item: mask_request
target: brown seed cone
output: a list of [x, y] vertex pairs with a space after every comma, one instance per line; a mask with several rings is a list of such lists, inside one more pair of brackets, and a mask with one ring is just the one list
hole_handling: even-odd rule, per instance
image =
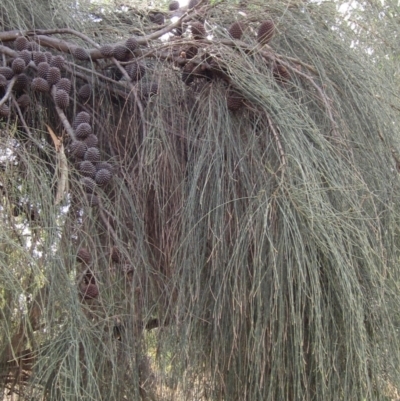
[[21, 51], [27, 49], [28, 47], [29, 42], [28, 41], [25, 37], [21, 36], [17, 37], [14, 43], [15, 48], [17, 51]]
[[273, 69], [273, 75], [276, 80], [280, 82], [285, 82], [289, 81], [291, 77], [289, 72], [286, 67], [278, 63], [276, 63]]
[[146, 70], [143, 64], [135, 62], [126, 66], [126, 69], [132, 81], [136, 82], [143, 78], [143, 77], [145, 74]]
[[116, 246], [114, 246], [111, 251], [111, 258], [114, 263], [120, 263], [121, 261], [121, 254], [119, 250]]
[[84, 84], [83, 87], [82, 85], [78, 91], [78, 96], [84, 101], [86, 101], [90, 99], [92, 91], [91, 85], [89, 84]]
[[114, 48], [113, 46], [109, 44], [104, 44], [106, 45], [101, 46], [99, 50], [100, 50], [101, 54], [105, 57], [111, 57], [113, 56]]
[[46, 62], [41, 62], [37, 67], [37, 71], [38, 77], [45, 79], [47, 78], [47, 75], [50, 68], [50, 65]]
[[86, 193], [93, 193], [96, 187], [96, 183], [95, 182], [92, 178], [88, 177], [83, 177], [80, 181]]
[[90, 147], [92, 148], [88, 148], [86, 152], [85, 151], [84, 160], [92, 161], [90, 162], [94, 163], [99, 162], [100, 160], [100, 153], [99, 149], [95, 147]]
[[188, 4], [188, 9], [194, 8], [199, 2], [199, 0], [190, 0]]
[[27, 50], [24, 50], [18, 53], [18, 57], [23, 59], [27, 67], [30, 62], [31, 62], [32, 58], [32, 52], [31, 52]]
[[30, 103], [30, 97], [26, 94], [22, 94], [17, 100], [17, 102], [19, 106], [21, 109], [25, 109], [25, 108], [29, 107]]
[[47, 78], [46, 78], [50, 86], [57, 84], [60, 81], [61, 77], [61, 73], [59, 68], [57, 67], [50, 67], [47, 74]]
[[195, 40], [196, 39], [203, 39], [206, 35], [206, 31], [204, 26], [201, 22], [197, 21], [193, 22], [192, 21], [191, 28], [192, 34]]
[[85, 61], [90, 60], [90, 54], [84, 49], [80, 47], [76, 47], [73, 51], [73, 56], [78, 60]]
[[86, 152], [88, 148], [86, 144], [84, 142], [80, 141], [73, 141], [70, 146], [70, 151], [72, 155], [79, 159], [83, 159]]
[[12, 79], [12, 78], [14, 75], [14, 73], [12, 69], [8, 67], [0, 67], [0, 74], [1, 74], [8, 80]]
[[274, 35], [275, 31], [275, 25], [273, 21], [269, 19], [261, 23], [260, 28], [259, 26], [257, 37], [257, 41], [262, 45], [268, 44]]
[[127, 39], [125, 43], [126, 48], [131, 51], [135, 51], [138, 47], [139, 49], [139, 44], [135, 37], [131, 37]]
[[65, 109], [69, 106], [69, 95], [66, 91], [62, 89], [58, 89], [56, 92], [55, 96], [55, 100], [56, 104], [59, 108], [64, 110]]
[[78, 127], [79, 124], [83, 123], [87, 123], [89, 124], [91, 119], [90, 115], [86, 112], [82, 111], [77, 114], [72, 125], [74, 130]]
[[28, 87], [30, 83], [30, 78], [24, 73], [20, 73], [22, 74], [18, 74], [16, 81], [14, 85], [14, 90], [17, 91], [21, 91], [28, 88]]
[[185, 49], [185, 54], [187, 59], [190, 59], [196, 56], [198, 52], [198, 47], [196, 46], [191, 46]]
[[32, 53], [32, 58], [36, 66], [37, 66], [42, 62], [47, 62], [46, 56], [45, 53], [44, 53], [40, 51], [36, 51]]
[[98, 139], [96, 135], [94, 134], [89, 134], [87, 138], [84, 139], [84, 141], [88, 147], [88, 148], [93, 147], [97, 147], [98, 143]]
[[83, 298], [83, 299], [88, 300], [97, 298], [99, 294], [99, 289], [97, 285], [98, 284], [90, 283], [86, 285], [82, 285], [81, 290], [81, 294]]
[[174, 11], [179, 9], [180, 5], [179, 1], [175, 0], [173, 1], [169, 4], [169, 11]]
[[85, 122], [80, 124], [79, 124], [76, 129], [75, 132], [77, 139], [82, 140], [86, 139], [92, 132], [92, 128], [90, 124]]
[[7, 87], [8, 83], [8, 82], [5, 76], [1, 74], [0, 75], [0, 88], [2, 89]]
[[25, 61], [22, 58], [18, 57], [16, 58], [15, 58], [11, 64], [11, 69], [13, 70], [14, 74], [21, 74], [21, 72], [25, 70], [26, 65]]
[[57, 89], [61, 89], [65, 91], [69, 94], [71, 90], [72, 85], [71, 81], [67, 78], [62, 78], [57, 82], [56, 87]]
[[239, 22], [234, 22], [230, 27], [228, 31], [231, 37], [234, 39], [240, 40], [242, 36], [245, 29], [245, 27], [243, 23]]
[[126, 46], [118, 45], [116, 46], [115, 46], [113, 54], [114, 58], [115, 58], [120, 61], [126, 61], [127, 58], [129, 53], [127, 48]]
[[37, 77], [32, 80], [31, 86], [32, 90], [45, 93], [50, 91], [50, 86], [48, 82], [43, 78]]
[[89, 161], [83, 161], [79, 163], [79, 171], [83, 176], [87, 177], [94, 178], [96, 173], [96, 169], [94, 165]]
[[163, 25], [165, 22], [165, 18], [163, 14], [161, 13], [155, 13], [157, 14], [153, 14], [149, 17], [151, 21], [152, 22], [159, 25]]
[[105, 169], [101, 169], [99, 170], [98, 170], [95, 176], [95, 182], [100, 186], [106, 185], [111, 179], [112, 178], [112, 174], [109, 170]]
[[110, 163], [104, 162], [100, 162], [96, 164], [96, 171], [103, 169], [109, 170], [112, 175], [113, 173], [113, 167]]
[[87, 248], [80, 248], [77, 254], [76, 259], [77, 257], [77, 262], [87, 264], [85, 265], [89, 265], [90, 264], [92, 259], [91, 254], [88, 250]]
[[9, 116], [10, 112], [10, 108], [5, 104], [4, 104], [0, 106], [0, 117], [4, 117], [5, 118]]
[[60, 55], [52, 56], [51, 53], [46, 53], [46, 57], [50, 58], [50, 62], [48, 61], [50, 63], [50, 67], [56, 67], [61, 70], [63, 69], [65, 64], [65, 60], [63, 56]]
[[193, 73], [193, 72], [195, 68], [195, 64], [191, 63], [187, 63], [184, 67], [182, 71], [182, 75], [181, 78], [183, 82], [187, 85], [190, 85], [194, 80], [195, 76]]
[[[53, 56], [51, 52], [48, 51], [43, 54], [45, 54], [47, 63], [49, 63], [50, 64], [53, 58]], [[54, 66], [56, 66], [61, 69], [63, 69], [60, 66], [56, 65]]]
[[87, 193], [86, 195], [86, 199], [90, 207], [97, 207], [99, 204], [99, 200], [97, 196], [93, 194]]
[[240, 109], [243, 105], [243, 98], [240, 93], [235, 90], [231, 88], [230, 88], [227, 93], [227, 105], [228, 109], [232, 111], [236, 111]]
[[159, 88], [157, 83], [148, 83], [139, 87], [139, 92], [141, 96], [142, 99], [146, 99], [158, 93]]

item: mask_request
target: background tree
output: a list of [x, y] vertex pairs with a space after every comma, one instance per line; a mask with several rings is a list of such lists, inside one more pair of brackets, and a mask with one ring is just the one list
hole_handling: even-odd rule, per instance
[[0, 5], [1, 168], [0, 295], [0, 378], [4, 394], [39, 400], [139, 399], [162, 400], [309, 400], [390, 399], [399, 387], [399, 296], [398, 283], [399, 239], [398, 76], [396, 40], [388, 35], [396, 23], [396, 12], [381, 6], [381, 25], [365, 11], [375, 11], [373, 3], [349, 10], [345, 20], [334, 3], [244, 3], [191, 1], [188, 8], [165, 3], [156, 8], [123, 4], [95, 5], [83, 2], [5, 2]]

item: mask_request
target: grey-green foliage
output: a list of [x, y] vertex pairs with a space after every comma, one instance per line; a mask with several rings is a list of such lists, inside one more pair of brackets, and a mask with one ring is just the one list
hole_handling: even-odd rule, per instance
[[[40, 209], [41, 221], [30, 222], [32, 240], [13, 247], [21, 220], [12, 219], [6, 207], [2, 209], [3, 245], [0, 268], [2, 328], [1, 352], [14, 356], [29, 347], [36, 357], [28, 383], [20, 387], [34, 399], [65, 400], [153, 399], [158, 400], [379, 400], [392, 395], [399, 386], [399, 178], [397, 170], [399, 103], [390, 63], [384, 64], [382, 56], [391, 50], [379, 43], [372, 56], [363, 42], [367, 38], [342, 22], [333, 4], [268, 4], [267, 9], [278, 30], [269, 48], [256, 49], [255, 33], [267, 6], [253, 2], [247, 6], [247, 29], [241, 49], [228, 43], [225, 29], [230, 21], [242, 18], [235, 7], [224, 2], [210, 9], [206, 22], [215, 35], [213, 44], [203, 43], [245, 102], [238, 112], [227, 110], [227, 80], [197, 80], [189, 88], [182, 83], [179, 70], [161, 56], [165, 43], [154, 41], [152, 51], [144, 50], [148, 82], [158, 82], [159, 91], [141, 110], [100, 85], [88, 106], [93, 113], [104, 159], [108, 157], [117, 168], [111, 187], [102, 190], [103, 208], [88, 208], [71, 161], [69, 211], [53, 206], [55, 153], [45, 151], [53, 145], [26, 146], [15, 148], [19, 163], [6, 165], [2, 179], [17, 173], [26, 186], [26, 197]], [[93, 262], [90, 266], [98, 281], [101, 296], [93, 302], [82, 302], [79, 292], [79, 278], [86, 268], [75, 261], [77, 250], [84, 246], [90, 250]], [[130, 36], [132, 27], [110, 13], [103, 21], [118, 21], [118, 32], [102, 31], [96, 38], [111, 41]], [[65, 4], [56, 4], [62, 23], [89, 34], [94, 21], [83, 23], [78, 14], [61, 12]], [[26, 9], [14, 5], [7, 27], [31, 28], [27, 10], [35, 5], [25, 1]], [[277, 59], [290, 73], [289, 82], [280, 82], [272, 71]], [[20, 307], [28, 293], [40, 305], [39, 322], [34, 323], [32, 304]], [[111, 262], [111, 247], [120, 249], [122, 263]], [[40, 137], [44, 128], [40, 120], [32, 130]], [[46, 28], [53, 28], [54, 19], [42, 21]], [[29, 263], [27, 271], [21, 266], [22, 254]], [[49, 108], [49, 120], [59, 121]], [[7, 207], [14, 201], [5, 193]], [[38, 277], [34, 284], [27, 277]]]

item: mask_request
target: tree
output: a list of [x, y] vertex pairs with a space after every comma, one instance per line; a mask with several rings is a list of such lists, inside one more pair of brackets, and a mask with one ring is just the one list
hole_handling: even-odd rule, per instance
[[373, 31], [361, 31], [344, 22], [332, 4], [282, 3], [218, 3], [190, 2], [187, 9], [136, 7], [125, 4], [99, 7], [86, 3], [65, 2], [20, 3], [7, 1], [0, 4], [2, 65], [0, 75], [2, 221], [0, 300], [1, 312], [0, 367], [3, 393], [48, 400], [130, 399], [157, 400], [310, 400], [389, 399], [399, 387], [399, 276], [399, 211], [398, 140], [399, 104], [392, 64], [384, 59], [391, 51]]

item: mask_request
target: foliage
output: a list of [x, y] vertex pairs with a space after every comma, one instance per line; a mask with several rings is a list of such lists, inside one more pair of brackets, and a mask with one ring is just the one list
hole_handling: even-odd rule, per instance
[[[152, 400], [313, 400], [386, 399], [399, 389], [399, 174], [399, 101], [394, 64], [384, 58], [394, 51], [370, 31], [360, 31], [341, 19], [334, 4], [217, 2], [169, 12], [167, 5], [152, 9], [146, 6], [109, 5], [98, 8], [84, 2], [22, 2], [7, 0], [0, 5], [0, 48], [4, 67], [20, 56], [21, 36], [26, 37], [33, 61], [3, 84], [0, 159], [1, 204], [0, 259], [0, 378], [4, 394], [17, 394], [21, 398], [59, 400], [147, 399]], [[50, 86], [37, 80], [44, 51], [50, 51], [53, 67], [56, 54], [64, 57], [61, 74], [72, 86], [66, 99], [60, 93], [58, 71], [43, 75]], [[98, 142], [90, 155], [77, 151], [84, 137], [83, 129], [93, 130]], [[243, 23], [243, 37], [233, 40], [228, 29], [235, 20]], [[274, 35], [257, 35], [261, 22], [270, 19]], [[191, 31], [195, 22], [204, 22], [207, 36]], [[76, 120], [80, 112], [87, 112], [89, 128], [79, 125]], [[24, 107], [21, 95], [28, 95], [30, 104]], [[20, 84], [24, 73], [29, 84]], [[95, 176], [96, 184], [83, 176]]]

